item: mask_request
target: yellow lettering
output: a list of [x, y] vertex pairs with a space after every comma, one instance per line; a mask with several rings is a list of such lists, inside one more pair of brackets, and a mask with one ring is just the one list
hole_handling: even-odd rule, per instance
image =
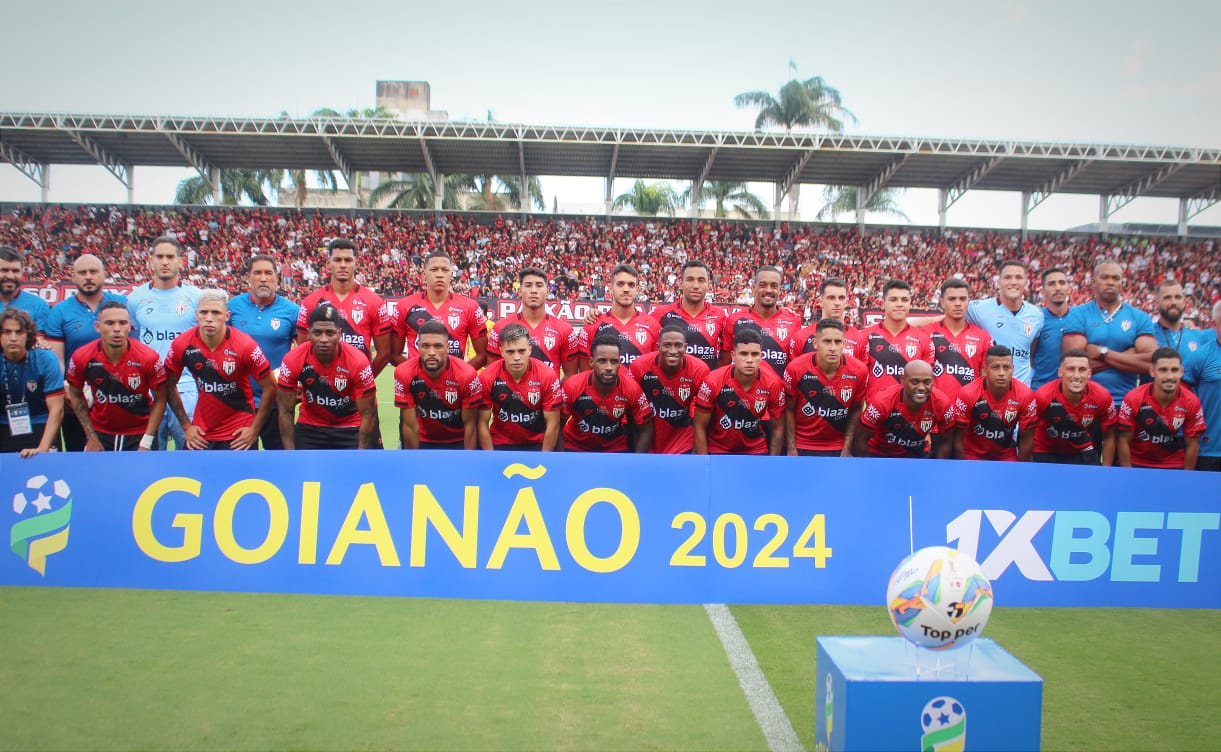
[[[617, 571], [629, 563], [638, 549], [640, 538], [640, 520], [636, 509], [630, 498], [619, 491], [609, 488], [595, 488], [582, 493], [570, 507], [566, 522], [566, 536], [569, 552], [580, 566], [591, 572], [604, 573]], [[585, 522], [590, 509], [597, 503], [607, 503], [612, 505], [618, 514], [621, 522], [621, 537], [614, 553], [605, 558], [596, 557], [588, 549], [585, 537]]]
[[[359, 544], [370, 544], [375, 546], [382, 566], [401, 566], [374, 484], [367, 483], [360, 486], [351, 506], [325, 562], [327, 566], [341, 564], [350, 545]], [[357, 528], [362, 518], [368, 519], [368, 530], [361, 530]]]
[[201, 490], [201, 481], [185, 477], [168, 477], [157, 481], [147, 487], [138, 499], [133, 510], [132, 526], [134, 538], [141, 551], [154, 560], [171, 563], [187, 561], [200, 555], [203, 520], [203, 514], [177, 513], [170, 526], [183, 529], [182, 543], [178, 546], [165, 546], [152, 532], [152, 517], [155, 506], [167, 493], [182, 492], [198, 498]]
[[466, 486], [464, 491], [463, 532], [459, 532], [426, 485], [418, 484], [414, 486], [409, 563], [410, 567], [424, 567], [426, 559], [427, 524], [431, 525], [464, 569], [474, 569], [477, 565], [477, 552], [479, 501], [479, 486]]
[[[289, 513], [286, 500], [282, 492], [271, 482], [259, 479], [247, 479], [236, 482], [226, 489], [217, 502], [214, 519], [214, 533], [218, 548], [230, 560], [240, 564], [258, 564], [268, 560], [277, 553], [286, 539], [289, 523]], [[270, 515], [268, 531], [263, 541], [256, 548], [249, 549], [242, 547], [236, 540], [233, 529], [233, 518], [238, 501], [249, 495], [259, 496], [266, 502]]]
[[[560, 569], [558, 559], [540, 510], [533, 488], [528, 487], [519, 490], [495, 544], [487, 565], [487, 569], [501, 569], [508, 552], [513, 549], [534, 549], [542, 570], [555, 571]], [[516, 532], [524, 520], [528, 532], [523, 534]]]
[[301, 518], [300, 522], [298, 563], [303, 565], [308, 564], [316, 564], [318, 528], [318, 519], [320, 500], [320, 490], [321, 484], [317, 482], [304, 482], [302, 488]]

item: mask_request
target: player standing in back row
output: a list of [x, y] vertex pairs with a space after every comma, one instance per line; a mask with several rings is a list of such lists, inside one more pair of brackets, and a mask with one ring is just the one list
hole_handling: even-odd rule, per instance
[[1001, 262], [999, 269], [998, 295], [994, 298], [974, 300], [969, 305], [966, 316], [969, 322], [981, 328], [991, 336], [993, 343], [1010, 347], [1014, 361], [1014, 378], [1028, 385], [1032, 378], [1032, 344], [1038, 337], [1045, 321], [1041, 309], [1024, 299], [1029, 287], [1028, 269], [1024, 263], [1015, 259], [1008, 259]]
[[509, 326], [520, 325], [526, 329], [531, 347], [530, 356], [550, 367], [556, 374], [576, 372], [577, 360], [578, 334], [571, 324], [547, 312], [546, 305], [549, 289], [547, 274], [542, 270], [531, 266], [520, 271], [518, 276], [521, 307], [518, 312], [499, 320], [488, 335], [487, 350], [489, 362], [502, 356], [503, 331]]
[[657, 319], [662, 328], [675, 324], [685, 329], [686, 352], [699, 359], [710, 369], [716, 369], [719, 364], [723, 333], [727, 320], [725, 309], [707, 302], [707, 295], [713, 283], [712, 271], [704, 261], [690, 260], [681, 266], [677, 298], [670, 304], [652, 309], [649, 314]]
[[638, 274], [634, 267], [626, 264], [619, 264], [611, 271], [611, 291], [612, 307], [581, 330], [578, 341], [579, 371], [589, 370], [593, 358], [592, 343], [604, 335], [615, 335], [620, 341], [620, 356], [624, 366], [630, 366], [632, 362], [643, 355], [656, 350], [660, 326], [656, 320], [636, 310], [635, 301], [638, 290]]
[[488, 342], [487, 319], [481, 306], [471, 298], [452, 292], [453, 264], [449, 256], [441, 251], [434, 251], [426, 257], [421, 275], [422, 291], [407, 296], [394, 305], [393, 323], [394, 335], [392, 363], [398, 365], [418, 353], [417, 344], [421, 326], [427, 321], [437, 321], [446, 329], [448, 340], [448, 354], [461, 359], [466, 357], [466, 346], [469, 339], [473, 353], [468, 362], [473, 369], [479, 369], [487, 362]]
[[755, 274], [753, 290], [754, 302], [751, 308], [730, 316], [724, 328], [720, 361], [721, 366], [729, 364], [734, 357], [738, 333], [745, 329], [755, 330], [759, 335], [762, 357], [772, 370], [773, 375], [782, 378], [789, 361], [794, 339], [801, 329], [802, 322], [801, 317], [781, 305], [784, 278], [780, 268], [768, 265], [759, 267]]

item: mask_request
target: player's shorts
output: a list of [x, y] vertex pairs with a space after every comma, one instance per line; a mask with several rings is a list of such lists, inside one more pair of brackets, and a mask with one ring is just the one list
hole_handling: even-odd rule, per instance
[[1199, 456], [1197, 462], [1196, 471], [1204, 471], [1221, 472], [1221, 457], [1207, 456]]
[[420, 441], [418, 448], [423, 449], [461, 450], [465, 448], [464, 441], [450, 442], [432, 442]]
[[[138, 451], [140, 442], [145, 434], [141, 433], [127, 435], [115, 434], [109, 434], [101, 432], [95, 432], [104, 451]], [[153, 450], [157, 448], [155, 437], [152, 448]]]
[[1037, 452], [1033, 453], [1033, 462], [1042, 463], [1072, 465], [1086, 465], [1101, 466], [1101, 458], [1097, 450], [1092, 449], [1072, 455]]
[[299, 423], [295, 426], [294, 435], [295, 449], [315, 450], [336, 449], [357, 449], [359, 445], [359, 427], [325, 427]]
[[542, 450], [542, 442], [532, 442], [530, 443], [508, 444], [494, 444], [495, 451], [524, 451], [537, 452]]
[[797, 448], [797, 456], [816, 457], [838, 457], [842, 454], [841, 450], [817, 450]]

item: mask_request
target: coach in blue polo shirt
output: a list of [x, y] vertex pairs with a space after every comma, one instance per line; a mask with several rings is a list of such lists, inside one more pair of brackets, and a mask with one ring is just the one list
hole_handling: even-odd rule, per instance
[[[277, 264], [271, 256], [259, 253], [248, 260], [245, 271], [249, 294], [233, 297], [229, 304], [231, 326], [249, 335], [257, 342], [273, 368], [278, 369], [284, 356], [293, 346], [299, 306], [277, 293], [279, 278]], [[260, 438], [264, 449], [282, 449], [277, 405], [261, 431]], [[261, 403], [261, 387], [252, 382], [256, 407]]]
[[[92, 254], [83, 254], [74, 261], [71, 270], [71, 278], [76, 288], [76, 294], [61, 301], [51, 309], [43, 335], [50, 350], [55, 353], [63, 371], [70, 357], [79, 347], [96, 341], [100, 336], [95, 326], [98, 308], [104, 303], [114, 301], [126, 303], [126, 297], [103, 289], [106, 273], [105, 265], [100, 258]], [[71, 408], [65, 410], [62, 422], [63, 445], [66, 451], [84, 451], [87, 436]]]
[[1207, 430], [1200, 440], [1200, 451], [1196, 470], [1221, 471], [1221, 303], [1217, 303], [1212, 308], [1213, 329], [1198, 330], [1196, 356], [1184, 364], [1183, 380], [1190, 385], [1201, 402]]
[[1152, 353], [1157, 347], [1152, 319], [1148, 314], [1122, 301], [1123, 270], [1115, 261], [1104, 260], [1095, 267], [1093, 275], [1094, 300], [1073, 307], [1065, 324], [1061, 351], [1084, 349], [1090, 358], [1092, 379], [1108, 390], [1115, 404], [1121, 402], [1128, 392], [1137, 386], [1139, 376], [1149, 373]]
[[48, 304], [38, 295], [19, 289], [24, 280], [25, 264], [25, 255], [20, 251], [10, 246], [0, 244], [0, 311], [11, 306], [29, 313], [40, 334], [44, 330], [50, 310]]

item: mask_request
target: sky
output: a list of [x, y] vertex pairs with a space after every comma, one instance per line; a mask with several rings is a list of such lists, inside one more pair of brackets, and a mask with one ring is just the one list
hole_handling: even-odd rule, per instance
[[[823, 76], [858, 118], [849, 133], [1221, 147], [1221, 4], [1214, 0], [945, 2], [701, 2], [533, 3], [299, 2], [60, 2], [45, 0], [6, 9], [6, 43], [0, 49], [0, 111], [235, 116], [306, 115], [317, 107], [372, 107], [376, 80], [425, 80], [431, 83], [433, 109], [448, 111], [451, 118], [483, 118], [490, 110], [499, 122], [736, 130], [751, 130], [755, 112], [733, 107], [734, 95], [757, 88], [774, 92], [790, 77]], [[127, 190], [100, 167], [52, 167], [50, 201], [123, 202]], [[1017, 227], [1019, 194], [972, 190], [949, 211], [949, 225]], [[1056, 195], [1029, 215], [1033, 229], [1066, 229], [1098, 220], [1098, 197]], [[137, 167], [134, 199], [139, 203], [170, 203], [177, 183], [193, 171]], [[602, 180], [542, 178], [548, 206], [601, 202]], [[1111, 217], [1111, 222], [1176, 222], [1177, 201], [1140, 198]], [[0, 201], [38, 201], [39, 188], [9, 165], [0, 165]], [[937, 224], [935, 190], [908, 190], [899, 203], [915, 224]], [[819, 190], [806, 189], [801, 210], [810, 219], [821, 205]], [[1192, 223], [1221, 225], [1221, 206], [1213, 206]], [[760, 184], [755, 191], [770, 205], [772, 188]]]

